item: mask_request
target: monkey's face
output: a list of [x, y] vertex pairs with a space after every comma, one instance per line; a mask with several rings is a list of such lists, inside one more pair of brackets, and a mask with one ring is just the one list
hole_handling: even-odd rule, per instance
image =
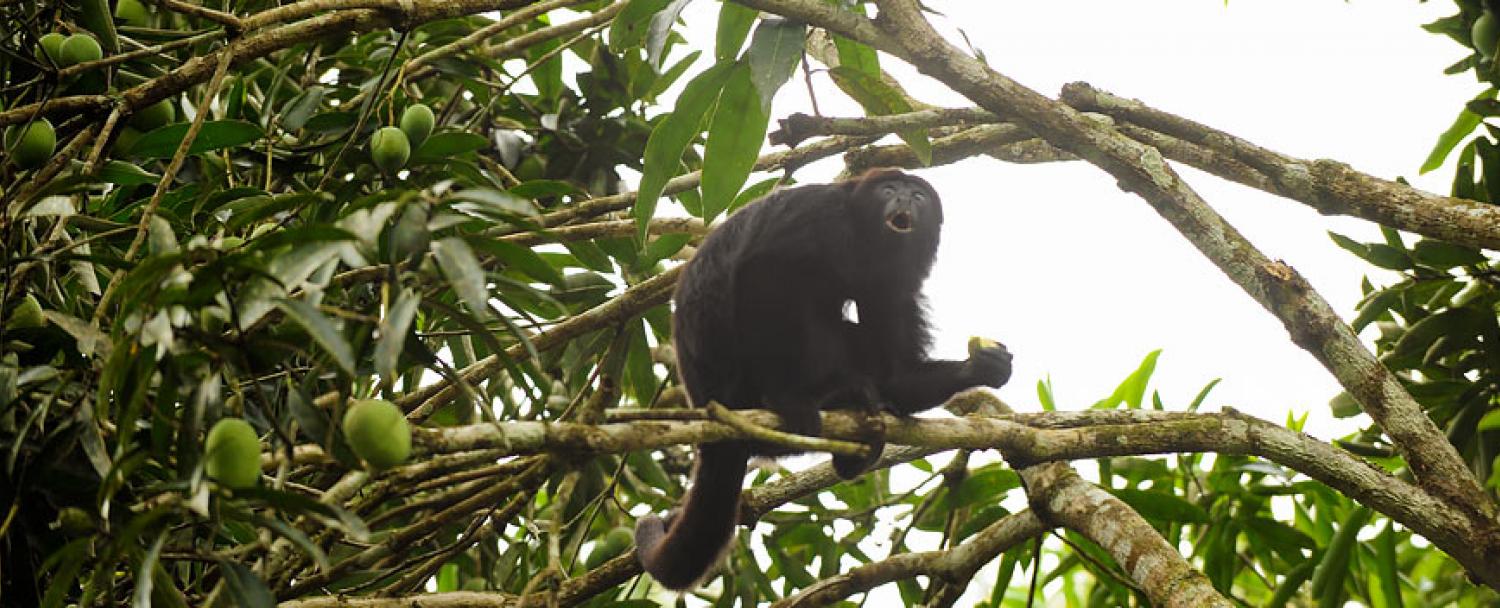
[[866, 213], [878, 212], [880, 229], [885, 239], [924, 240], [935, 237], [942, 223], [942, 208], [936, 192], [923, 179], [893, 171], [888, 173], [877, 173], [868, 177], [856, 191], [854, 195], [866, 209]]
[[908, 182], [888, 181], [877, 187], [876, 197], [884, 202], [882, 213], [886, 228], [897, 233], [910, 233], [924, 218], [925, 207], [929, 206], [929, 194], [925, 189]]

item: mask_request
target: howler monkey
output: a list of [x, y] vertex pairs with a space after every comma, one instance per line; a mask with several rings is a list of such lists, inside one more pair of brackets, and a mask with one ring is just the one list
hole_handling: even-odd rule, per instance
[[[1009, 379], [1011, 355], [1001, 346], [977, 349], [964, 361], [927, 360], [929, 333], [919, 289], [929, 272], [938, 244], [943, 212], [937, 194], [925, 180], [891, 169], [873, 171], [847, 182], [782, 189], [739, 210], [710, 235], [684, 271], [675, 293], [674, 340], [680, 374], [692, 405], [702, 407], [714, 400], [731, 409], [765, 408], [778, 413], [787, 431], [807, 435], [820, 434], [820, 410], [835, 407], [910, 414], [937, 406], [961, 390], [980, 385], [999, 387]], [[756, 442], [722, 441], [699, 445], [691, 486], [681, 506], [663, 518], [648, 514], [637, 522], [635, 536], [640, 564], [661, 584], [673, 590], [691, 589], [705, 578], [731, 540], [738, 515], [741, 487], [750, 455], [784, 455], [786, 450]], [[874, 461], [836, 456], [835, 469], [844, 478], [853, 478]], [[853, 301], [858, 320], [846, 320], [845, 309]]]

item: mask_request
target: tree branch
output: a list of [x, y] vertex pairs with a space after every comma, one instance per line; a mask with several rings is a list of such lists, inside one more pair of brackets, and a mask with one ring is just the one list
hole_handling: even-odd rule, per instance
[[[1306, 204], [1326, 215], [1349, 215], [1434, 238], [1489, 249], [1500, 249], [1500, 206], [1424, 192], [1413, 187], [1355, 171], [1346, 164], [1330, 160], [1305, 160], [1284, 155], [1199, 123], [1149, 107], [1138, 100], [1122, 98], [1078, 81], [1064, 86], [1060, 99], [1079, 110], [1104, 113], [1122, 121], [1187, 142], [1212, 152], [1212, 157], [1177, 156], [1170, 145], [1162, 150], [1167, 156], [1195, 167]], [[1240, 179], [1221, 162], [1204, 162], [1217, 159], [1250, 166], [1268, 178], [1270, 182], [1250, 183]], [[1153, 146], [1156, 142], [1146, 141], [1126, 130], [1126, 134]]]

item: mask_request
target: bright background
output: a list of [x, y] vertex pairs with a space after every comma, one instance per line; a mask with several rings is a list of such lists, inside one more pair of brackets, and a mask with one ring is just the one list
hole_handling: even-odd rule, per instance
[[[937, 335], [934, 355], [962, 358], [967, 336], [982, 335], [1004, 341], [1015, 355], [1016, 374], [999, 394], [1019, 410], [1037, 410], [1036, 383], [1051, 376], [1060, 409], [1081, 409], [1108, 395], [1151, 349], [1163, 349], [1153, 384], [1169, 409], [1182, 409], [1208, 381], [1223, 377], [1204, 409], [1228, 406], [1280, 423], [1289, 411], [1310, 414], [1308, 431], [1327, 440], [1355, 429], [1364, 419], [1334, 421], [1325, 404], [1341, 389], [1316, 360], [1290, 342], [1283, 326], [1219, 271], [1140, 198], [1120, 191], [1107, 174], [1082, 162], [1019, 166], [982, 158], [920, 171], [944, 195], [946, 220], [943, 247], [926, 290]], [[926, 2], [941, 13], [931, 19], [961, 46], [960, 27], [996, 70], [1054, 98], [1066, 82], [1079, 81], [1209, 125], [1273, 150], [1302, 158], [1333, 158], [1381, 178], [1405, 177], [1424, 190], [1447, 193], [1452, 167], [1417, 176], [1417, 169], [1439, 135], [1480, 87], [1471, 76], [1444, 76], [1442, 69], [1465, 56], [1465, 48], [1418, 26], [1457, 11], [1451, 3], [1279, 0], [1224, 3], [1213, 0], [996, 2]], [[1307, 206], [1177, 166], [1199, 193], [1268, 256], [1290, 263], [1347, 319], [1352, 318], [1362, 276], [1389, 283], [1389, 276], [1336, 247], [1326, 234], [1330, 229], [1366, 242], [1381, 239], [1374, 223], [1321, 216]], [[885, 56], [883, 65], [922, 101], [953, 107], [970, 105], [946, 88]], [[711, 48], [718, 2], [694, 2], [686, 13], [694, 48]], [[819, 106], [826, 116], [858, 116], [859, 109], [818, 73]], [[779, 93], [772, 118], [811, 109], [800, 74]], [[831, 180], [842, 166], [833, 158], [798, 172], [802, 182]]]

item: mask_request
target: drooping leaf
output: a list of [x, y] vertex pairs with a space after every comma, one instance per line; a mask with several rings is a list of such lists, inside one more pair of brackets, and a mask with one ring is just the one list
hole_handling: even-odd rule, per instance
[[[263, 132], [257, 125], [241, 120], [205, 121], [189, 149], [189, 156], [255, 142], [263, 137]], [[143, 135], [130, 147], [129, 156], [141, 158], [168, 158], [174, 155], [188, 131], [190, 123], [182, 122], [164, 126]]]
[[869, 76], [878, 78], [880, 74], [880, 69], [877, 55], [874, 49], [867, 45], [835, 34], [834, 41], [839, 59], [839, 67], [847, 68]]
[[295, 132], [302, 128], [320, 107], [326, 91], [323, 86], [313, 86], [306, 89], [287, 103], [280, 118], [280, 126], [288, 131]]
[[487, 318], [489, 310], [487, 284], [482, 266], [467, 243], [461, 237], [449, 237], [433, 243], [432, 248], [439, 266], [448, 281], [473, 314], [480, 318]]
[[217, 562], [222, 572], [228, 594], [234, 605], [243, 608], [274, 608], [276, 601], [274, 595], [262, 580], [245, 564], [225, 558], [218, 558]]
[[763, 19], [755, 31], [748, 53], [748, 57], [753, 83], [760, 97], [763, 109], [769, 114], [773, 97], [778, 89], [791, 77], [803, 54], [806, 35], [806, 26], [798, 22], [782, 19]]
[[432, 134], [417, 149], [412, 152], [410, 163], [445, 162], [458, 156], [483, 149], [490, 144], [483, 136], [465, 132], [445, 131]]
[[[1424, 174], [1439, 168], [1450, 153], [1465, 138], [1477, 128], [1481, 120], [1480, 116], [1466, 108], [1460, 112], [1452, 125], [1440, 135], [1433, 149], [1420, 167], [1419, 172]], [[1474, 99], [1478, 100], [1495, 99], [1497, 90], [1492, 87], [1487, 89]]]
[[637, 223], [637, 240], [644, 243], [659, 198], [667, 182], [679, 172], [683, 151], [701, 131], [702, 120], [718, 97], [726, 81], [738, 63], [721, 63], [710, 68], [693, 79], [682, 92], [672, 113], [662, 118], [653, 130], [646, 146], [641, 180], [632, 214]]
[[725, 84], [716, 108], [705, 146], [702, 185], [702, 217], [705, 222], [710, 222], [727, 208], [747, 179], [762, 148], [769, 121], [768, 106], [764, 106], [752, 80], [752, 72], [749, 65], [742, 63], [736, 65]]
[[105, 183], [127, 186], [154, 183], [160, 180], [161, 176], [147, 171], [138, 165], [112, 159], [101, 166], [97, 177]]
[[340, 369], [351, 376], [355, 373], [355, 362], [352, 348], [342, 335], [336, 325], [313, 305], [301, 300], [282, 298], [276, 301], [276, 306], [303, 327], [320, 347], [331, 356]]
[[631, 0], [614, 18], [608, 33], [609, 46], [618, 51], [643, 46], [652, 18], [669, 4], [669, 0]]
[[[830, 75], [841, 89], [852, 97], [871, 115], [886, 115], [910, 112], [914, 109], [903, 96], [879, 77], [878, 73], [873, 75], [852, 67], [840, 66], [829, 71]], [[907, 129], [897, 133], [923, 164], [931, 164], [931, 144], [926, 132], [920, 129]]]
[[377, 373], [381, 374], [389, 381], [394, 383], [397, 376], [396, 364], [407, 339], [420, 299], [416, 294], [403, 289], [395, 299], [380, 326], [380, 336], [376, 346], [374, 362]]
[[746, 38], [759, 15], [759, 11], [744, 6], [734, 2], [722, 2], [720, 9], [716, 32], [715, 59], [720, 62], [732, 61], [737, 57]]
[[666, 52], [667, 43], [672, 33], [672, 28], [683, 10], [691, 0], [672, 0], [672, 2], [652, 17], [648, 27], [646, 44], [648, 61], [651, 66], [660, 66]]

